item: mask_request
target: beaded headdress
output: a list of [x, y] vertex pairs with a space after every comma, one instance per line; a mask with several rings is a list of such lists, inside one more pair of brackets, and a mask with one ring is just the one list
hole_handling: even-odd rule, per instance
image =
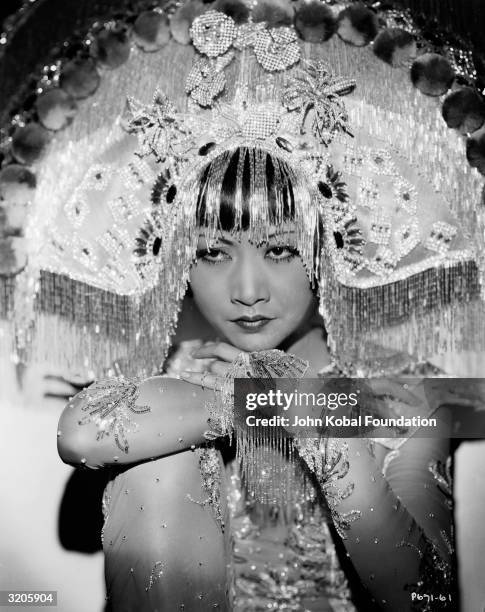
[[[296, 243], [311, 282], [317, 284], [330, 347], [341, 362], [379, 369], [379, 360], [400, 349], [419, 357], [445, 349], [480, 348], [485, 346], [481, 284], [484, 269], [483, 222], [479, 206], [482, 181], [478, 172], [464, 163], [462, 136], [447, 129], [435, 97], [446, 92], [459, 71], [473, 83], [468, 57], [452, 48], [447, 57], [427, 51], [413, 62], [411, 75], [425, 97], [403, 76], [405, 68], [379, 63], [375, 56], [395, 27], [381, 31], [371, 48], [358, 48], [377, 35], [377, 18], [369, 8], [367, 16], [376, 31], [362, 40], [351, 36], [352, 8], [326, 7], [340, 36], [315, 43], [315, 32], [291, 4], [278, 24], [259, 19], [260, 7], [218, 2], [200, 7], [194, 4], [144, 11], [123, 30], [119, 22], [96, 23], [84, 41], [91, 48], [44, 74], [33, 116], [17, 116], [1, 176], [6, 212], [22, 209], [15, 185], [20, 181], [29, 193], [28, 211], [20, 231], [5, 233], [1, 248], [10, 252], [2, 267], [0, 304], [4, 318], [2, 349], [24, 359], [30, 355], [98, 374], [118, 364], [124, 374], [151, 373], [161, 366], [171, 342], [198, 239], [196, 208], [202, 189], [205, 203], [204, 231], [210, 243], [219, 228], [220, 186], [233, 152], [240, 151], [235, 183], [242, 185], [243, 164], [249, 164], [251, 177], [264, 177], [268, 154], [272, 159], [277, 187], [276, 224], [283, 224], [284, 194], [290, 183], [295, 203]], [[267, 195], [259, 180], [250, 185], [250, 239], [263, 242], [269, 231]], [[412, 62], [417, 51], [410, 21], [390, 62]], [[86, 101], [80, 101], [98, 74], [95, 61], [104, 73]], [[241, 228], [242, 202], [235, 197], [235, 231]], [[444, 65], [451, 71], [441, 92]], [[129, 31], [138, 45], [130, 53]], [[438, 62], [435, 78], [427, 63]], [[395, 13], [388, 12], [388, 25], [394, 26]], [[323, 246], [315, 256], [315, 240]]]

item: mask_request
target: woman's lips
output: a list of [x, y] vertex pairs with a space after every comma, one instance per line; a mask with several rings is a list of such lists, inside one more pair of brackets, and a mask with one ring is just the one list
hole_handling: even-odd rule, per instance
[[247, 317], [245, 316], [231, 321], [247, 332], [255, 332], [259, 331], [274, 319], [261, 316]]

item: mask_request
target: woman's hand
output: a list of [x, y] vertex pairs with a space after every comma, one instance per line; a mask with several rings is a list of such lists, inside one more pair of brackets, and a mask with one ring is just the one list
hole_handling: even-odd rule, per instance
[[193, 351], [192, 356], [198, 359], [213, 359], [205, 372], [196, 372], [185, 370], [180, 373], [181, 379], [206, 389], [219, 390], [232, 364], [242, 351], [227, 343], [223, 342], [210, 342]]

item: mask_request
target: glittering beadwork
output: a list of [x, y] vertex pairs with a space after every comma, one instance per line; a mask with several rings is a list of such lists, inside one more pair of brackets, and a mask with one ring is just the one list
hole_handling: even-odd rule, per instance
[[105, 380], [96, 382], [77, 396], [82, 402], [81, 411], [89, 413], [78, 421], [81, 426], [93, 422], [97, 428], [97, 440], [101, 440], [105, 436], [113, 434], [117, 447], [125, 453], [129, 453], [128, 433], [136, 432], [138, 425], [133, 421], [130, 413], [141, 414], [152, 410], [149, 406], [138, 406], [136, 402], [139, 395], [138, 381], [136, 380], [118, 378]]
[[195, 19], [191, 27], [190, 32], [194, 46], [201, 53], [210, 57], [216, 57], [226, 52], [230, 47], [235, 36], [236, 30], [234, 22], [232, 18], [218, 11], [210, 10]]
[[444, 255], [450, 247], [451, 241], [457, 232], [457, 228], [445, 222], [439, 221], [434, 223], [428, 238], [425, 243], [426, 248], [437, 252]]
[[295, 446], [299, 454], [308, 466], [311, 472], [316, 476], [324, 494], [329, 507], [336, 530], [343, 539], [347, 538], [346, 533], [354, 521], [360, 518], [362, 512], [357, 509], [345, 512], [339, 512], [339, 503], [350, 496], [354, 488], [354, 483], [349, 483], [342, 487], [338, 486], [338, 482], [348, 474], [349, 470], [348, 446], [346, 442], [338, 439], [320, 438], [306, 438], [295, 441]]
[[151, 571], [149, 578], [148, 583], [144, 590], [148, 591], [151, 590], [156, 581], [160, 580], [163, 575], [165, 568], [165, 564], [161, 561], [157, 561], [154, 565]]
[[[85, 139], [69, 127], [48, 149], [48, 162], [40, 161], [43, 175], [25, 234], [30, 259], [26, 269], [0, 293], [0, 310], [16, 320], [15, 336], [19, 354], [65, 362], [101, 373], [113, 358], [125, 362], [127, 374], [152, 373], [166, 355], [195, 251], [195, 207], [205, 166], [222, 157], [211, 175], [206, 229], [209, 242], [218, 224], [218, 182], [222, 181], [229, 155], [240, 147], [250, 152], [255, 177], [265, 176], [259, 149], [292, 168], [290, 179], [296, 205], [297, 247], [311, 282], [323, 287], [321, 305], [331, 346], [354, 360], [364, 360], [364, 342], [398, 345], [404, 340], [421, 356], [445, 348], [457, 350], [485, 345], [482, 309], [478, 301], [485, 262], [482, 242], [485, 216], [474, 212], [481, 185], [476, 172], [455, 163], [461, 140], [436, 115], [436, 106], [402, 83], [397, 72], [375, 71], [370, 57], [346, 47], [335, 38], [324, 45], [299, 45], [293, 25], [275, 28], [251, 19], [252, 6], [246, 18], [231, 17], [219, 11], [207, 11], [190, 23], [196, 56], [184, 97], [183, 79], [174, 86], [170, 59], [157, 64], [152, 81], [165, 84], [178, 105], [158, 91], [151, 106], [129, 99], [130, 118], [123, 117], [120, 93], [106, 75], [113, 118], [97, 129], [96, 118], [106, 112], [104, 93], [89, 112], [79, 107], [79, 113], [94, 126]], [[442, 32], [432, 45], [410, 16], [386, 6], [375, 9], [384, 22], [389, 16], [417, 33], [419, 46], [449, 58], [458, 74], [473, 79], [470, 51]], [[251, 238], [263, 241], [267, 233], [267, 200], [257, 187], [251, 195]], [[9, 131], [1, 132], [2, 149], [10, 154], [14, 131], [39, 127], [34, 110], [14, 114]], [[43, 69], [38, 92], [62, 86], [63, 60], [61, 56]], [[344, 184], [350, 207], [342, 205], [323, 168], [331, 162]], [[158, 177], [169, 168], [173, 174], [166, 190], [177, 190], [171, 203], [163, 192], [155, 193]], [[370, 236], [369, 216], [382, 207], [392, 226], [378, 226]], [[129, 80], [141, 64], [132, 52], [125, 82], [129, 96], [140, 94]], [[165, 49], [191, 61], [193, 54], [173, 41]], [[59, 315], [67, 342], [50, 343]], [[97, 27], [80, 43], [84, 54], [91, 43], [99, 44]], [[455, 235], [432, 228], [438, 220], [458, 228]], [[331, 74], [337, 65], [359, 83], [343, 105], [343, 97], [355, 88], [354, 79]], [[311, 60], [283, 75], [302, 56]], [[139, 137], [139, 146], [122, 132], [121, 127]], [[284, 173], [278, 174], [276, 183], [286, 189]], [[102, 29], [112, 34], [118, 26], [113, 22]], [[98, 77], [93, 58], [85, 64]], [[140, 73], [149, 89], [151, 80]], [[315, 257], [315, 243], [323, 247]], [[350, 146], [349, 131], [356, 134]]]
[[266, 30], [259, 30], [254, 41], [254, 52], [257, 59], [261, 66], [266, 70], [270, 72], [285, 70], [300, 60], [300, 52], [298, 40], [294, 28], [286, 27], [279, 27]]
[[326, 62], [308, 62], [305, 71], [299, 71], [297, 75], [292, 77], [283, 93], [282, 102], [290, 110], [298, 110], [304, 119], [311, 110], [313, 114], [312, 121], [312, 130], [314, 137], [324, 144], [328, 144], [336, 133], [340, 131], [350, 134], [348, 123], [348, 115], [344, 105], [340, 98], [352, 92], [355, 87], [355, 80], [339, 77], [335, 77]]
[[440, 461], [431, 462], [428, 467], [429, 470], [432, 474], [436, 482], [436, 485], [442, 494], [445, 506], [450, 509], [453, 508], [452, 472], [452, 461], [450, 456], [445, 463], [439, 462]]
[[223, 531], [225, 530], [224, 514], [222, 506], [221, 488], [222, 484], [221, 467], [221, 462], [218, 451], [213, 448], [200, 448], [196, 450], [198, 456], [203, 490], [208, 497], [202, 501], [196, 500], [188, 493], [188, 499], [192, 502], [204, 507], [208, 505], [211, 509], [215, 519]]
[[209, 402], [207, 408], [209, 415], [209, 424], [210, 428], [204, 435], [209, 440], [232, 433], [234, 426], [234, 378], [301, 378], [308, 367], [308, 363], [294, 356], [279, 350], [278, 349], [248, 353], [241, 353], [233, 362], [223, 380], [220, 388], [216, 392], [215, 401]]

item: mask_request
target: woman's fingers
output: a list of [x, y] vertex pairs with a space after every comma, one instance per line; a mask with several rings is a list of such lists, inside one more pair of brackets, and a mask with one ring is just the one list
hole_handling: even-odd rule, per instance
[[216, 342], [212, 343], [209, 343], [193, 351], [192, 356], [196, 358], [212, 358], [230, 363], [231, 363], [241, 354], [240, 350], [229, 344], [224, 342]]
[[426, 379], [424, 383], [424, 388], [427, 395], [438, 406], [474, 407], [477, 410], [485, 410], [485, 385], [481, 379], [435, 378], [437, 379]]
[[230, 368], [230, 363], [222, 361], [216, 359], [209, 364], [207, 371], [218, 376], [223, 377], [227, 374]]
[[193, 384], [197, 385], [205, 389], [221, 390], [222, 385], [222, 379], [218, 376], [209, 372], [196, 372], [184, 370], [179, 375], [181, 379]]
[[47, 397], [55, 397], [66, 400], [75, 395], [80, 391], [79, 387], [59, 376], [45, 375], [43, 381], [43, 395]]
[[405, 380], [400, 381], [399, 379], [384, 379], [370, 379], [367, 382], [375, 396], [382, 399], [387, 398], [398, 400], [412, 407], [418, 407], [421, 403], [420, 398], [415, 394], [411, 392]]

